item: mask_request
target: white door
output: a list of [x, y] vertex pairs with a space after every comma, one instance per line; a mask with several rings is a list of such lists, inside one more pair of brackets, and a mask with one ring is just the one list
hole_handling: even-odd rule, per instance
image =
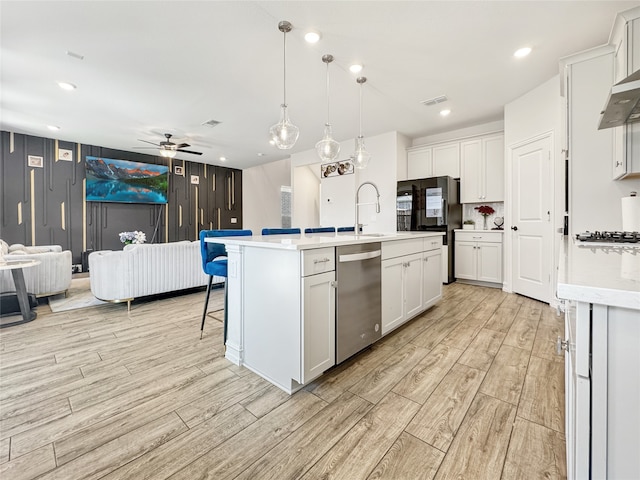
[[498, 243], [478, 242], [476, 251], [477, 253], [477, 280], [496, 283], [502, 283], [502, 244]]
[[441, 261], [442, 254], [440, 249], [426, 252], [423, 253], [423, 278], [422, 282], [423, 292], [423, 308], [428, 308], [436, 302], [442, 295], [442, 282], [440, 277]]
[[520, 294], [549, 303], [551, 299], [552, 229], [552, 202], [553, 196], [551, 172], [551, 136], [546, 136], [511, 149], [513, 175], [511, 232], [512, 236], [512, 267], [513, 291]]
[[304, 307], [303, 336], [302, 369], [303, 375], [300, 383], [305, 383], [317, 377], [330, 368], [335, 365], [335, 271], [308, 276], [303, 278], [303, 303]]
[[404, 257], [402, 257], [381, 261], [382, 321], [382, 335], [384, 335], [398, 326], [404, 321], [404, 288], [403, 281]]
[[403, 279], [405, 295], [405, 312], [404, 319], [409, 318], [414, 316], [421, 311], [423, 302], [422, 298], [422, 254], [418, 253], [404, 257], [406, 266], [405, 266]]

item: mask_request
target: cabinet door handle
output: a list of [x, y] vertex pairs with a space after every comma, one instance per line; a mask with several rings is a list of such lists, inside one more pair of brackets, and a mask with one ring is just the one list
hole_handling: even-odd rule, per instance
[[312, 263], [316, 264], [329, 262], [331, 261], [330, 258], [325, 258], [321, 259], [314, 259], [314, 262]]
[[618, 161], [617, 160], [615, 166], [618, 167], [618, 166], [622, 166], [622, 162]]
[[337, 288], [338, 284], [338, 282], [334, 280], [333, 279], [330, 283], [330, 286], [334, 288]]

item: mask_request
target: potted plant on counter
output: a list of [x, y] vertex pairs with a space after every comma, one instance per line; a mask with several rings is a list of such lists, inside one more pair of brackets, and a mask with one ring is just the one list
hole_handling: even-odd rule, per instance
[[473, 230], [475, 227], [475, 221], [470, 219], [463, 221], [463, 229], [469, 229]]

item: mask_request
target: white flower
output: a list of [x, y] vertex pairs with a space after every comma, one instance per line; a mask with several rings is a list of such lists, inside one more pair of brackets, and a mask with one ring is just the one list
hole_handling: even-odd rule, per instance
[[119, 238], [121, 242], [126, 244], [130, 243], [137, 244], [143, 244], [146, 240], [146, 236], [144, 232], [140, 231], [131, 231], [129, 232], [123, 232], [119, 233]]

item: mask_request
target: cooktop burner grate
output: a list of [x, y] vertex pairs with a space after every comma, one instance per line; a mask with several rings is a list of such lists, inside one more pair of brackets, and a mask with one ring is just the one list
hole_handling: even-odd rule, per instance
[[595, 242], [618, 243], [640, 243], [640, 232], [625, 232], [617, 231], [611, 232], [607, 231], [599, 232], [600, 231], [591, 232], [587, 231], [587, 232], [576, 234], [576, 239], [582, 242]]

